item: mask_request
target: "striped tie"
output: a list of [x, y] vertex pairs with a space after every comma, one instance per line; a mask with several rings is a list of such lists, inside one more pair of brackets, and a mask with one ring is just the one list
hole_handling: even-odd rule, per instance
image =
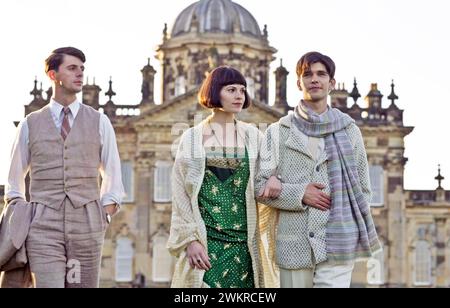
[[64, 112], [64, 116], [61, 128], [61, 136], [65, 141], [70, 131], [69, 116], [69, 115], [71, 111], [69, 107], [64, 107], [63, 112]]

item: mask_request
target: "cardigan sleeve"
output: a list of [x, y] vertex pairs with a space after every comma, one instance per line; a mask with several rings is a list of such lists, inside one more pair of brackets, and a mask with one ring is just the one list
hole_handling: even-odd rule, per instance
[[186, 135], [184, 135], [180, 143], [172, 172], [172, 189], [173, 193], [172, 202], [172, 215], [170, 233], [167, 247], [170, 253], [178, 258], [191, 242], [196, 241], [202, 242], [198, 224], [195, 219], [190, 198], [186, 190], [185, 180], [187, 160], [190, 159], [185, 155], [186, 141]]
[[286, 183], [282, 183], [282, 190], [280, 196], [275, 199], [265, 199], [259, 198], [260, 191], [265, 185], [267, 181], [276, 171], [280, 162], [280, 141], [281, 143], [279, 124], [276, 124], [269, 127], [261, 143], [259, 159], [258, 160], [255, 185], [255, 196], [257, 196], [258, 200], [266, 205], [280, 210], [300, 212], [307, 210], [307, 206], [303, 204], [302, 200], [308, 184]]

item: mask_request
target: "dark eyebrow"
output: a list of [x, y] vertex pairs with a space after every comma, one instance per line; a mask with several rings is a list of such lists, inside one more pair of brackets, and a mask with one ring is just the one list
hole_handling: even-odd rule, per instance
[[[235, 85], [229, 85], [224, 87], [227, 89], [236, 89], [239, 87]], [[246, 87], [242, 85], [242, 88], [245, 89]]]
[[[75, 64], [70, 64], [72, 65], [68, 65], [67, 68], [77, 68], [78, 66]], [[83, 64], [81, 67], [80, 65], [80, 68], [83, 72], [85, 70], [85, 66]]]
[[[329, 73], [325, 70], [319, 70], [315, 73], [320, 74], [327, 74]], [[303, 75], [308, 74], [312, 74], [313, 72], [311, 70], [307, 70], [303, 72]]]

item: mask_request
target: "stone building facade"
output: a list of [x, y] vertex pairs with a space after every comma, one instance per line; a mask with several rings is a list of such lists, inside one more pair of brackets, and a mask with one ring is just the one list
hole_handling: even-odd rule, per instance
[[[286, 93], [288, 71], [281, 63], [274, 73], [276, 98], [274, 104], [269, 104], [269, 87], [270, 65], [275, 59], [276, 49], [269, 45], [267, 26], [261, 28], [254, 17], [246, 9], [230, 0], [201, 0], [192, 4], [181, 12], [170, 31], [165, 24], [163, 31], [163, 38], [155, 54], [161, 66], [162, 102], [155, 104], [154, 92], [156, 71], [149, 61], [142, 69], [142, 100], [134, 105], [123, 105], [113, 102], [114, 93], [111, 80], [106, 95], [110, 98], [104, 106], [99, 104], [100, 87], [94, 83], [86, 85], [83, 90], [83, 102], [109, 115], [115, 129], [122, 163], [123, 180], [127, 194], [120, 213], [115, 217], [107, 233], [103, 256], [101, 280], [104, 287], [166, 287], [170, 285], [173, 262], [165, 247], [171, 218], [171, 172], [177, 141], [183, 131], [197, 123], [209, 114], [197, 104], [197, 93], [206, 73], [218, 65], [231, 65], [242, 71], [246, 77], [250, 94], [254, 100], [254, 105], [239, 116], [242, 120], [259, 125], [262, 130], [290, 111]], [[438, 175], [439, 187], [436, 191], [405, 191], [403, 183], [406, 162], [404, 138], [414, 130], [403, 125], [403, 111], [396, 106], [397, 95], [392, 83], [389, 108], [382, 108], [383, 95], [374, 83], [363, 103], [355, 80], [354, 89], [350, 92], [340, 85], [331, 94], [332, 105], [351, 115], [357, 122], [362, 131], [367, 149], [373, 192], [373, 213], [384, 251], [378, 258], [357, 264], [353, 283], [354, 287], [450, 287], [450, 194], [441, 187], [442, 176]], [[33, 101], [24, 108], [26, 114], [45, 106], [51, 97], [51, 89], [44, 95], [36, 81], [32, 93]]]

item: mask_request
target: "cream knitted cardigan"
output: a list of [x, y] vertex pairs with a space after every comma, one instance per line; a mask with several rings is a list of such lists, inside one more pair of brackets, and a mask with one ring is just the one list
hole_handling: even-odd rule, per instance
[[[204, 271], [191, 269], [186, 253], [186, 248], [193, 241], [199, 241], [207, 250], [207, 234], [205, 224], [200, 213], [198, 201], [198, 196], [203, 180], [205, 172], [206, 156], [203, 144], [203, 132], [208, 129], [205, 121], [200, 124], [186, 131], [181, 138], [173, 170], [172, 184], [173, 198], [172, 219], [168, 246], [169, 252], [177, 258], [171, 287], [178, 288], [193, 288], [208, 287], [203, 281]], [[263, 135], [257, 128], [245, 123], [238, 121], [238, 133], [245, 141], [249, 156], [250, 168], [250, 177], [246, 193], [248, 236], [248, 245], [252, 261], [255, 280], [255, 287], [264, 287], [264, 272], [262, 268], [259, 251], [261, 247], [259, 234], [257, 205], [255, 200], [254, 189], [255, 170], [259, 147]]]
[[[283, 179], [282, 192], [277, 199], [263, 199], [267, 206], [264, 215], [260, 214], [259, 220], [261, 233], [268, 238], [269, 246], [268, 254], [270, 262], [276, 258], [277, 265], [281, 268], [289, 270], [310, 269], [316, 265], [328, 260], [326, 245], [326, 234], [329, 212], [323, 212], [305, 205], [301, 202], [307, 185], [311, 183], [320, 183], [325, 185], [324, 193], [331, 194], [327, 165], [327, 154], [324, 150], [317, 161], [312, 158], [307, 145], [299, 135], [299, 131], [293, 123], [293, 114], [280, 118], [280, 121], [269, 126], [264, 137], [260, 151], [259, 165], [255, 183], [256, 191], [260, 190], [276, 169]], [[359, 128], [354, 123], [346, 128], [353, 149], [362, 191], [367, 202], [371, 201], [371, 196], [369, 170], [363, 138]]]

